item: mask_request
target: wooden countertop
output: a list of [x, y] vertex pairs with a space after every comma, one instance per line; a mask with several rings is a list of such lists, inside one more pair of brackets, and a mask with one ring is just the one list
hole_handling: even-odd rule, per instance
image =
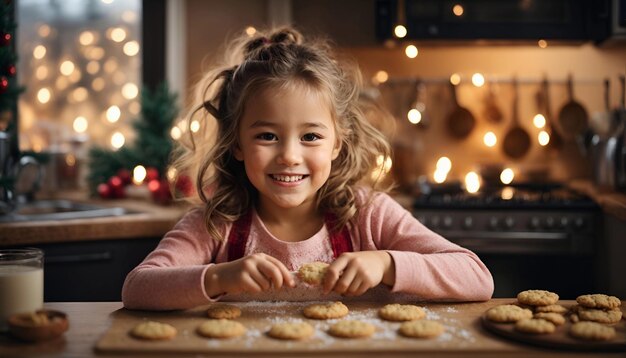
[[[381, 350], [374, 338], [358, 340], [356, 352], [344, 349], [338, 351], [326, 350], [313, 347], [300, 352], [293, 349], [298, 346], [289, 342], [276, 341], [272, 343], [280, 345], [279, 356], [295, 355], [302, 356], [344, 357], [359, 354], [367, 356], [414, 356], [419, 353], [434, 354], [438, 357], [454, 356], [473, 357], [491, 356], [496, 357], [568, 357], [575, 353], [577, 357], [608, 356], [623, 356], [624, 352], [614, 354], [591, 352], [584, 353], [565, 350], [545, 349], [513, 342], [486, 332], [479, 323], [479, 318], [487, 309], [496, 305], [515, 301], [515, 299], [493, 299], [487, 302], [447, 304], [429, 303], [422, 305], [432, 312], [446, 312], [456, 317], [462, 334], [457, 335], [464, 340], [463, 344], [453, 344], [454, 336], [448, 342], [422, 341], [414, 345], [415, 349], [411, 351]], [[35, 344], [28, 344], [0, 334], [0, 357], [45, 355], [51, 357], [152, 357], [161, 355], [153, 352], [148, 355], [144, 352], [110, 353], [94, 350], [97, 344], [100, 348], [114, 330], [115, 325], [120, 327], [122, 316], [133, 317], [137, 320], [158, 315], [165, 321], [169, 318], [192, 320], [191, 315], [186, 311], [152, 312], [119, 310], [123, 308], [121, 302], [101, 302], [95, 303], [74, 302], [70, 303], [45, 303], [46, 308], [63, 311], [68, 314], [70, 327], [64, 336], [52, 341]], [[205, 354], [193, 354], [194, 357], [239, 356], [243, 355], [268, 356], [276, 356], [277, 352], [263, 354], [260, 346], [242, 344], [239, 350], [219, 351], [220, 342], [208, 342], [204, 344]], [[391, 344], [399, 338], [390, 337], [382, 337], [390, 341], [385, 344]], [[367, 345], [379, 347], [368, 352]], [[369, 304], [378, 308], [381, 303]], [[448, 325], [451, 320], [443, 323]], [[185, 336], [183, 331], [181, 339]]]
[[95, 199], [89, 199], [84, 192], [65, 192], [57, 194], [56, 198], [111, 207], [122, 207], [135, 213], [129, 215], [52, 221], [40, 221], [0, 223], [0, 246], [30, 245], [59, 242], [85, 241], [109, 239], [150, 238], [161, 238], [190, 208], [189, 204], [180, 203], [164, 206], [146, 200], [132, 199], [109, 200]]
[[602, 188], [597, 186], [590, 180], [574, 180], [567, 184], [572, 189], [582, 193], [592, 198], [597, 204], [601, 206], [604, 212], [615, 216], [621, 220], [626, 220], [626, 194]]

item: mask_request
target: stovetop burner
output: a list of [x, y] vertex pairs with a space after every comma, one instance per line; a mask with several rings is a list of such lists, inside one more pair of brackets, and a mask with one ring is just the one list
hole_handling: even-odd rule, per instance
[[421, 194], [417, 196], [414, 204], [414, 208], [447, 208], [470, 209], [581, 209], [594, 209], [598, 207], [592, 199], [582, 194], [573, 191], [558, 183], [521, 183], [504, 186], [483, 186], [478, 193], [470, 193], [464, 190], [459, 183], [431, 184], [421, 183], [420, 188]]

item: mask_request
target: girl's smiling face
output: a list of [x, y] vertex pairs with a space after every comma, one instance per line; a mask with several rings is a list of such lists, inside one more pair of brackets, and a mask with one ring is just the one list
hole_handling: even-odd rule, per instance
[[297, 208], [304, 204], [313, 206], [316, 193], [328, 179], [331, 169], [331, 162], [339, 155], [340, 145], [329, 106], [320, 94], [304, 85], [298, 84], [279, 89], [272, 87], [261, 90], [252, 94], [245, 105], [239, 128], [239, 145], [235, 151], [235, 158], [244, 163], [246, 173], [251, 183], [259, 192], [260, 208], [284, 209]]

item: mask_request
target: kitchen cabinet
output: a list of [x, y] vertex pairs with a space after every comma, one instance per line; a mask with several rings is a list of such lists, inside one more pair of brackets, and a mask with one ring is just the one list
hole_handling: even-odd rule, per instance
[[393, 26], [403, 22], [408, 31], [405, 40], [530, 40], [535, 41], [539, 39], [573, 41], [577, 42], [591, 40], [600, 41], [608, 36], [610, 19], [610, 1], [572, 0], [537, 1], [468, 0], [461, 2], [447, 0], [443, 1], [437, 0], [377, 0], [376, 5], [376, 34], [380, 41], [393, 38]]
[[140, 239], [106, 240], [58, 243], [32, 245], [44, 250], [44, 302], [101, 301], [121, 301], [121, 289], [127, 273], [140, 263], [156, 246], [159, 242], [159, 238], [144, 238]]
[[598, 266], [600, 284], [605, 292], [618, 297], [626, 297], [626, 280], [623, 275], [626, 271], [626, 220], [610, 213], [605, 213], [604, 218], [604, 239], [600, 244], [600, 253], [601, 259]]

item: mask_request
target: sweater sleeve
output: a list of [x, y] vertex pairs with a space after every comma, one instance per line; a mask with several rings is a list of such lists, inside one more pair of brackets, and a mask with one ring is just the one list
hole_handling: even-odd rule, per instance
[[125, 308], [133, 309], [162, 310], [185, 309], [208, 303], [211, 299], [207, 294], [204, 287], [204, 275], [213, 260], [220, 244], [217, 240], [211, 240], [204, 226], [201, 210], [192, 210], [179, 221], [172, 230], [166, 233], [155, 249], [135, 268], [126, 277], [122, 291], [122, 300]]
[[483, 301], [491, 298], [494, 288], [493, 278], [487, 268], [476, 254], [449, 241], [428, 229], [387, 194], [376, 193], [371, 201], [362, 208], [359, 217], [359, 224], [361, 241], [370, 241], [376, 249], [388, 251], [394, 261], [396, 276], [392, 291], [409, 293], [428, 300], [469, 301]]

